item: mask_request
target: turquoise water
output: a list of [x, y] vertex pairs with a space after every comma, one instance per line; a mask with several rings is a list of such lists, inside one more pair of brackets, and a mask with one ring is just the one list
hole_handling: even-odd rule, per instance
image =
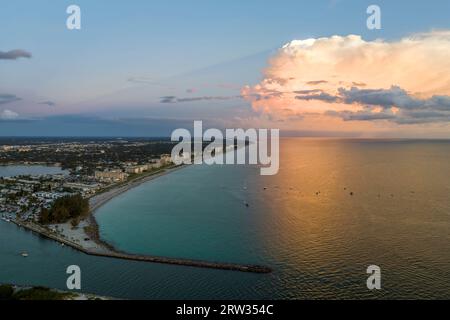
[[226, 262], [261, 263], [265, 261], [262, 253], [264, 213], [245, 207], [248, 201], [250, 206], [255, 205], [255, 201], [251, 201], [253, 186], [252, 176], [257, 174], [258, 168], [191, 166], [159, 178], [157, 182], [144, 184], [127, 193], [115, 198], [97, 211], [96, 217], [99, 223], [101, 236], [121, 250], [135, 253]]
[[0, 166], [0, 177], [10, 177], [22, 175], [34, 175], [57, 174], [68, 174], [68, 171], [63, 170], [59, 167], [49, 166], [34, 165], [30, 166], [24, 165], [16, 165], [14, 166]]
[[[278, 176], [262, 177], [256, 167], [224, 166], [220, 167], [192, 166], [140, 186], [112, 200], [97, 212], [102, 237], [120, 249], [136, 253], [220, 261], [264, 264], [273, 267], [274, 273], [264, 275], [114, 260], [87, 256], [37, 237], [10, 224], [0, 222], [0, 282], [11, 282], [46, 285], [65, 288], [65, 266], [76, 263], [82, 267], [84, 291], [126, 298], [171, 298], [175, 299], [218, 298], [264, 298], [287, 299], [320, 298], [450, 298], [448, 275], [450, 264], [450, 161], [450, 142], [434, 141], [389, 141], [282, 139], [280, 154], [281, 167]], [[374, 263], [382, 268], [382, 291], [372, 292], [366, 289], [366, 268]], [[27, 260], [20, 256], [22, 249], [31, 253]]]

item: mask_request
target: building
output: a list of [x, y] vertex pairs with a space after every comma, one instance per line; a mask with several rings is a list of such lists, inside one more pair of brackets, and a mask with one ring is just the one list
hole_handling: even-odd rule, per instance
[[65, 196], [70, 195], [70, 193], [66, 193], [48, 192], [44, 192], [40, 191], [42, 192], [37, 192], [34, 194], [36, 198], [45, 199], [55, 200], [61, 198]]
[[97, 184], [92, 184], [76, 183], [72, 183], [68, 182], [63, 185], [63, 187], [80, 191], [84, 193], [95, 193], [95, 192], [99, 187], [99, 185]]
[[120, 170], [112, 170], [108, 171], [95, 171], [95, 179], [101, 182], [121, 182], [126, 180], [128, 176], [128, 174], [123, 172]]
[[160, 158], [160, 162], [162, 166], [171, 164], [172, 162], [172, 160], [171, 155], [167, 154], [162, 154]]
[[137, 174], [144, 173], [142, 172], [148, 171], [149, 167], [148, 165], [138, 165], [136, 166], [130, 166], [125, 168], [126, 173], [131, 174]]

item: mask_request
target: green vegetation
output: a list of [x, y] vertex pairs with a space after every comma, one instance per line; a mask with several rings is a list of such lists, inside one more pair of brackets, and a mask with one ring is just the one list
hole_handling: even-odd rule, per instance
[[50, 210], [43, 208], [41, 212], [40, 219], [40, 223], [44, 224], [61, 223], [65, 223], [71, 220], [73, 225], [77, 225], [82, 218], [87, 216], [89, 212], [89, 201], [78, 194], [73, 196], [67, 196], [56, 200], [53, 204]]
[[0, 301], [9, 300], [11, 300], [14, 294], [14, 290], [12, 286], [8, 285], [0, 285]]
[[26, 289], [19, 290], [15, 291], [11, 285], [0, 285], [0, 300], [53, 300], [60, 300], [69, 299], [75, 296], [71, 293], [65, 293], [52, 290], [47, 288], [41, 287], [37, 287]]
[[42, 287], [37, 287], [18, 291], [13, 295], [13, 300], [61, 300], [68, 299], [74, 295], [70, 293], [65, 293], [54, 291], [50, 289]]

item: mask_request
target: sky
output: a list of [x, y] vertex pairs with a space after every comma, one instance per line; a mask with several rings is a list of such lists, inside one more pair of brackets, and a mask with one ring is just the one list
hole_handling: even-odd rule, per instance
[[[203, 120], [207, 126], [220, 128], [259, 127], [279, 128], [286, 134], [323, 136], [445, 138], [450, 134], [450, 18], [450, 2], [446, 0], [410, 1], [352, 0], [295, 1], [285, 0], [275, 1], [151, 0], [118, 1], [95, 0], [60, 0], [12, 1], [0, 0], [0, 136], [168, 136], [173, 129], [192, 126], [193, 120]], [[67, 7], [73, 3], [81, 7], [81, 30], [70, 30], [66, 28]], [[369, 30], [366, 25], [368, 6], [373, 4], [381, 8], [381, 30]]]

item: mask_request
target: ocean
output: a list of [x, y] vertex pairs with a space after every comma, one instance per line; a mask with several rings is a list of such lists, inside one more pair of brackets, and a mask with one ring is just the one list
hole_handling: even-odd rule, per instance
[[[275, 176], [260, 176], [258, 166], [191, 166], [141, 185], [115, 198], [97, 211], [101, 237], [119, 249], [133, 253], [237, 263], [255, 263], [270, 266], [274, 271], [270, 274], [255, 274], [127, 261], [87, 256], [0, 220], [0, 282], [49, 286], [64, 289], [66, 280], [65, 268], [74, 263], [82, 268], [82, 291], [121, 298], [162, 299], [309, 299], [450, 298], [450, 284], [448, 273], [450, 266], [450, 141], [305, 139], [301, 138], [284, 138], [280, 146], [280, 173]], [[382, 269], [382, 291], [369, 291], [366, 286], [366, 268], [375, 264]], [[20, 257], [20, 252], [27, 250], [29, 258]]]
[[63, 170], [59, 167], [54, 166], [32, 165], [9, 165], [7, 166], [0, 166], [0, 177], [10, 177], [22, 175], [35, 175], [56, 174], [68, 174], [68, 170]]

